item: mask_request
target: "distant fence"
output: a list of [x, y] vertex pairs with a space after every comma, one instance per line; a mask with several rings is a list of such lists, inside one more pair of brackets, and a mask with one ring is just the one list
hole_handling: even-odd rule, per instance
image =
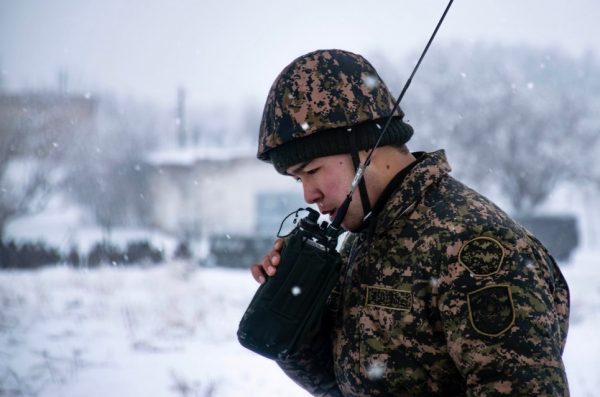
[[[102, 264], [117, 265], [128, 265], [140, 263], [160, 263], [167, 259], [164, 252], [154, 247], [148, 241], [135, 241], [122, 248], [108, 243], [98, 243], [87, 253], [80, 253], [74, 249], [66, 254], [60, 252], [55, 248], [47, 246], [43, 243], [32, 243], [18, 244], [14, 242], [0, 243], [0, 268], [14, 268], [29, 269], [61, 263], [77, 267], [94, 267]], [[249, 268], [251, 264], [261, 260], [271, 248], [274, 241], [274, 236], [248, 236], [214, 235], [209, 238], [209, 254], [207, 258], [203, 258], [199, 263], [204, 265], [237, 268]], [[520, 216], [515, 219], [533, 233], [549, 250], [558, 261], [567, 261], [579, 242], [577, 219], [573, 216], [564, 215], [562, 216]], [[194, 259], [187, 245], [182, 242], [173, 255], [177, 258]]]
[[[164, 252], [153, 246], [147, 241], [138, 241], [130, 242], [124, 247], [106, 242], [100, 242], [96, 244], [87, 252], [79, 252], [74, 248], [67, 252], [63, 252], [42, 242], [33, 242], [19, 243], [11, 241], [6, 243], [0, 242], [0, 269], [35, 269], [45, 266], [61, 264], [84, 268], [89, 268], [104, 265], [113, 265], [124, 266], [136, 264], [152, 264], [159, 263], [171, 258], [167, 258]], [[249, 268], [251, 264], [261, 259], [273, 245], [274, 237], [240, 236], [217, 235], [209, 238], [210, 250], [209, 256], [200, 260], [193, 255], [186, 243], [180, 243], [172, 257], [184, 259], [204, 265], [237, 268]]]
[[210, 248], [210, 255], [208, 259], [208, 264], [234, 268], [249, 268], [251, 264], [262, 259], [273, 245], [275, 238], [272, 236], [267, 237], [263, 236], [242, 236], [216, 235], [209, 238]]
[[29, 243], [16, 243], [12, 241], [6, 243], [0, 242], [0, 269], [33, 269], [48, 265], [63, 264], [71, 265], [75, 267], [94, 267], [102, 264], [123, 265], [138, 263], [158, 263], [164, 260], [164, 253], [146, 241], [136, 241], [128, 243], [126, 247], [122, 248], [108, 243], [98, 243], [86, 254], [81, 253], [74, 249], [66, 254], [61, 254], [56, 248], [48, 246], [41, 242]]
[[62, 258], [57, 248], [49, 247], [42, 243], [30, 243], [18, 244], [12, 241], [5, 244], [0, 241], [0, 269], [13, 268], [28, 269], [37, 268], [48, 264], [52, 264], [60, 262]]

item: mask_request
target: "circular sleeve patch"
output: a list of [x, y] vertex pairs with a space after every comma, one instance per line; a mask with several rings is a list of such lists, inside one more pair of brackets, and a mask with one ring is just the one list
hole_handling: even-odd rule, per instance
[[487, 276], [492, 275], [498, 272], [504, 260], [504, 251], [502, 246], [499, 241], [489, 237], [478, 237], [465, 243], [460, 249], [458, 258], [459, 262], [470, 271], [473, 275], [480, 276]]
[[479, 333], [488, 336], [499, 336], [506, 332], [513, 324], [515, 320], [515, 313], [514, 306], [509, 285], [490, 285], [472, 292], [468, 294], [468, 306], [470, 322], [474, 329]]

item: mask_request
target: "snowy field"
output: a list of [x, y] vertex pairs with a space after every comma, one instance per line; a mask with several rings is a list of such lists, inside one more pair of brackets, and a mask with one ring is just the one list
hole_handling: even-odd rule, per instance
[[[58, 267], [36, 271], [0, 272], [0, 396], [89, 397], [122, 396], [211, 396], [216, 397], [263, 396], [304, 396], [308, 395], [292, 382], [270, 361], [247, 351], [238, 344], [235, 335], [238, 322], [256, 287], [248, 272], [215, 268], [201, 268], [175, 262], [155, 267], [105, 267], [87, 271]], [[580, 397], [599, 395], [600, 340], [597, 336], [600, 325], [600, 251], [579, 251], [563, 269], [572, 290], [571, 325], [565, 356], [572, 396]]]
[[204, 269], [181, 263], [172, 263], [155, 267], [143, 268], [106, 267], [88, 271], [79, 271], [64, 267], [34, 271], [0, 272], [0, 396], [88, 396], [301, 396], [306, 394], [287, 379], [273, 363], [242, 348], [236, 338], [237, 324], [256, 287], [248, 272], [219, 269]]

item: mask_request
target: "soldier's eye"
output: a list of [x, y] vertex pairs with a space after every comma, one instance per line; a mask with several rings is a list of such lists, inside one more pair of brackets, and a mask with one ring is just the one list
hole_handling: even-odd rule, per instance
[[319, 169], [318, 167], [313, 169], [312, 169], [308, 171], [305, 172], [309, 175], [312, 175], [316, 173]]

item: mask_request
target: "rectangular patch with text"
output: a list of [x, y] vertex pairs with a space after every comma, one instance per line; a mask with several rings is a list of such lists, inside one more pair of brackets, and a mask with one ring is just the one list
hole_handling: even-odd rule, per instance
[[385, 288], [380, 287], [368, 286], [367, 289], [366, 300], [365, 304], [368, 306], [380, 307], [395, 310], [410, 311], [412, 307], [412, 295], [410, 291]]

